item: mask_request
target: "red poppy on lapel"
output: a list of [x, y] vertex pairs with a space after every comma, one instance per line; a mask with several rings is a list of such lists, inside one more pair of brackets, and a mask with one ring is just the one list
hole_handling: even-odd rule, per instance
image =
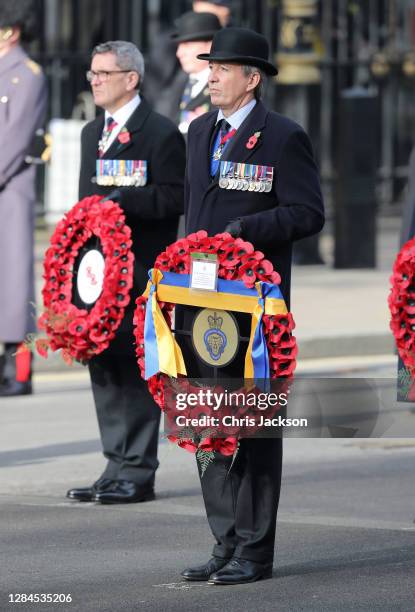
[[124, 126], [120, 132], [118, 136], [118, 141], [122, 144], [126, 144], [131, 141], [131, 136], [128, 130]]
[[261, 134], [261, 132], [255, 132], [248, 140], [246, 144], [246, 148], [249, 149], [253, 149], [256, 145], [259, 138]]

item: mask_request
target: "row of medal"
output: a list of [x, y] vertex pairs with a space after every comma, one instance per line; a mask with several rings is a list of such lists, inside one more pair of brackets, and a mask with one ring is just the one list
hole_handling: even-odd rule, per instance
[[103, 186], [145, 186], [147, 182], [147, 160], [118, 160], [98, 159], [96, 162], [96, 184]]
[[270, 192], [272, 188], [274, 169], [272, 166], [267, 166], [227, 161], [220, 161], [219, 187], [225, 189], [229, 189], [260, 192]]

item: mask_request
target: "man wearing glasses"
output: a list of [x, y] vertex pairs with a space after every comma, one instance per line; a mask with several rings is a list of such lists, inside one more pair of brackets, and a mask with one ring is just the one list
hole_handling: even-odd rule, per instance
[[67, 497], [79, 501], [96, 501], [105, 504], [139, 502], [154, 499], [154, 480], [157, 467], [157, 448], [160, 411], [150, 395], [145, 382], [141, 379], [134, 352], [132, 324], [135, 298], [144, 291], [147, 280], [147, 274], [158, 254], [176, 239], [178, 219], [183, 210], [183, 183], [185, 164], [185, 147], [183, 137], [171, 121], [153, 111], [139, 93], [144, 74], [144, 62], [141, 52], [131, 42], [115, 41], [98, 45], [93, 51], [91, 67], [86, 76], [91, 85], [95, 103], [106, 112], [84, 127], [81, 138], [81, 163], [79, 193], [80, 199], [95, 194], [108, 196], [117, 187], [117, 199], [126, 216], [126, 221], [132, 231], [134, 259], [134, 285], [131, 291], [131, 301], [120, 327], [109, 348], [88, 362], [104, 454], [107, 464], [101, 476], [89, 487], [68, 490]]

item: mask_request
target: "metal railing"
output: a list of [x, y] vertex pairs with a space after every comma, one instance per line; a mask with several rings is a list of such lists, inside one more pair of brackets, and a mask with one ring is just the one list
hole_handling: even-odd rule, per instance
[[[380, 106], [378, 177], [378, 203], [381, 212], [387, 214], [398, 210], [408, 172], [408, 161], [415, 134], [415, 107], [413, 100], [415, 85], [415, 3], [410, 0], [273, 0], [235, 0], [233, 23], [248, 26], [263, 32], [269, 40], [274, 56], [280, 64], [280, 76], [268, 87], [268, 101], [274, 109], [292, 116], [303, 124], [310, 133], [317, 152], [327, 203], [332, 199], [332, 184], [336, 177], [334, 160], [338, 100], [343, 89], [358, 85], [377, 92]], [[74, 112], [88, 118], [93, 110], [81, 93], [89, 90], [85, 78], [91, 47], [103, 40], [122, 38], [136, 42], [145, 53], [156, 43], [158, 30], [171, 24], [174, 18], [191, 7], [191, 1], [136, 0], [38, 0], [41, 25], [40, 39], [32, 49], [32, 54], [44, 67], [50, 83], [50, 117], [71, 117]]]

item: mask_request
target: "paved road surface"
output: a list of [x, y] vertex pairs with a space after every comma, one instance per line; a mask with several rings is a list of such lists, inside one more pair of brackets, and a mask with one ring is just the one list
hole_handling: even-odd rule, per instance
[[[414, 493], [415, 439], [398, 438], [366, 439], [290, 439], [285, 441], [285, 463], [273, 579], [258, 583], [233, 587], [219, 587], [198, 583], [181, 583], [178, 572], [185, 566], [207, 560], [212, 542], [204, 516], [193, 456], [161, 441], [156, 501], [151, 503], [103, 507], [66, 501], [63, 493], [71, 486], [90, 482], [98, 475], [103, 463], [99, 450], [97, 427], [85, 372], [71, 371], [64, 374], [43, 374], [37, 378], [37, 393], [33, 397], [0, 401], [0, 531], [1, 553], [0, 580], [0, 610], [70, 610], [74, 612], [165, 611], [275, 611], [415, 610], [415, 514]], [[71, 593], [71, 604], [8, 604], [9, 593]], [[385, 377], [393, 374], [393, 365], [386, 361], [377, 366], [377, 373]], [[415, 414], [404, 404], [402, 414], [408, 424], [415, 422]], [[346, 363], [336, 363], [339, 371], [356, 375], [356, 369]], [[374, 375], [373, 370], [361, 364], [360, 374]], [[307, 369], [315, 374], [319, 367]]]

